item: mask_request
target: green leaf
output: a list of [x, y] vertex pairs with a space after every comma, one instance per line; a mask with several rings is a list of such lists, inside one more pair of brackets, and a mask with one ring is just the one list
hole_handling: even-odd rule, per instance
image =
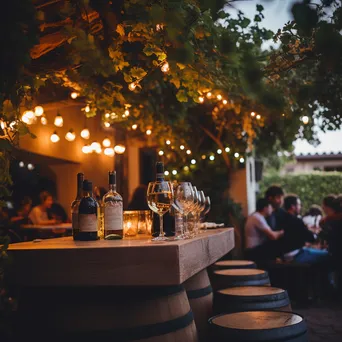
[[256, 5], [256, 9], [258, 12], [262, 12], [264, 9], [264, 7], [262, 5], [258, 4]]
[[176, 95], [177, 100], [180, 102], [188, 102], [188, 98], [186, 93], [185, 90], [181, 89], [183, 90], [179, 90]]
[[241, 24], [240, 24], [242, 28], [244, 28], [248, 27], [248, 26], [251, 22], [251, 20], [247, 18], [243, 18], [243, 20], [241, 20]]
[[144, 69], [136, 67], [133, 67], [130, 71], [130, 73], [133, 78], [140, 79], [144, 77], [147, 73]]

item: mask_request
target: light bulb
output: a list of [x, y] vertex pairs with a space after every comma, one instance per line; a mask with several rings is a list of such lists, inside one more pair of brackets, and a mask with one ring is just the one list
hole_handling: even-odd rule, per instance
[[308, 124], [309, 122], [309, 117], [308, 116], [304, 116], [302, 117], [302, 121], [304, 124]]
[[170, 69], [169, 64], [166, 60], [161, 67], [161, 71], [164, 73], [168, 72]]
[[138, 126], [137, 124], [134, 124], [130, 127], [134, 130], [136, 130]]
[[185, 149], [184, 145], [180, 145], [180, 149], [183, 150]]
[[43, 115], [44, 111], [44, 110], [42, 106], [36, 106], [34, 109], [35, 116], [36, 116], [38, 117]]
[[170, 140], [166, 140], [166, 144], [169, 145], [171, 144], [171, 141]]
[[212, 161], [215, 160], [215, 156], [212, 155], [208, 158]]
[[129, 116], [130, 114], [130, 112], [127, 108], [124, 113], [126, 115], [124, 116]]
[[54, 125], [57, 127], [62, 127], [63, 125], [63, 117], [58, 113], [55, 118], [54, 121]]
[[120, 144], [119, 144], [115, 146], [114, 149], [115, 153], [119, 154], [123, 154], [124, 153], [126, 148], [125, 147], [124, 145]]
[[164, 155], [164, 151], [161, 150], [157, 153], [161, 156]]
[[104, 153], [105, 155], [110, 156], [114, 156], [115, 152], [114, 153], [114, 149], [109, 147], [110, 148], [105, 148]]
[[104, 126], [107, 128], [108, 128], [112, 125], [108, 122], [104, 122]]
[[242, 157], [239, 159], [240, 163], [244, 163], [244, 158]]
[[222, 95], [218, 94], [217, 97], [217, 98], [220, 102], [222, 99]]
[[225, 106], [228, 102], [227, 100], [223, 100], [222, 102]]
[[1, 120], [0, 125], [0, 127], [3, 131], [6, 127], [6, 123], [5, 122]]
[[101, 146], [99, 142], [95, 141], [93, 142], [92, 142], [90, 146], [91, 146], [92, 151], [97, 151], [95, 150], [101, 149]]
[[258, 121], [261, 117], [262, 116], [258, 114], [257, 116], [256, 114], [256, 118]]
[[203, 103], [204, 101], [204, 97], [200, 96], [198, 99], [200, 103]]
[[28, 125], [29, 125], [33, 124], [35, 117], [35, 115], [33, 111], [29, 110], [30, 111], [25, 111], [22, 116], [22, 121]]
[[90, 112], [90, 107], [88, 103], [85, 108], [85, 112], [88, 113]]
[[60, 140], [60, 138], [57, 133], [58, 132], [54, 131], [50, 138], [51, 142], [56, 143]]
[[225, 150], [225, 152], [228, 152], [226, 153], [230, 152], [230, 148], [228, 147], [226, 147]]
[[30, 163], [27, 165], [27, 169], [31, 171], [34, 169], [34, 165]]
[[177, 175], [177, 170], [172, 170], [172, 174], [175, 175]]
[[111, 143], [110, 139], [106, 137], [103, 141], [102, 144], [104, 147], [110, 147]]
[[255, 112], [251, 112], [250, 116], [251, 115], [253, 117], [255, 117], [256, 113]]
[[70, 130], [66, 133], [65, 138], [66, 140], [72, 142], [70, 141], [74, 141], [76, 137], [75, 133], [72, 129]]
[[70, 95], [70, 96], [72, 99], [76, 99], [77, 98], [79, 94], [76, 92], [72, 92]]
[[41, 124], [43, 125], [47, 125], [48, 122], [46, 117], [44, 116], [42, 116], [40, 120], [41, 120]]
[[100, 147], [99, 147], [94, 151], [98, 154], [100, 154], [102, 152], [102, 148]]
[[164, 175], [167, 176], [169, 175], [169, 171], [165, 170], [167, 171], [164, 171]]
[[212, 96], [212, 93], [210, 92], [209, 91], [206, 95], [209, 100]]
[[137, 83], [133, 82], [131, 83], [130, 83], [128, 87], [130, 91], [134, 91], [135, 90], [137, 85], [135, 84]]
[[25, 166], [24, 162], [22, 161], [19, 162], [19, 167], [22, 168]]
[[90, 152], [92, 151], [90, 146], [88, 145], [84, 145], [82, 148], [82, 152], [86, 154], [92, 153]]
[[217, 154], [222, 154], [222, 150], [220, 149], [218, 149], [217, 152]]
[[147, 130], [146, 131], [146, 135], [151, 135], [152, 133], [153, 132], [149, 129]]
[[196, 160], [194, 159], [192, 159], [191, 162], [191, 164], [195, 165], [196, 164]]
[[239, 157], [239, 153], [235, 152], [234, 155], [235, 158], [238, 158]]
[[202, 155], [201, 157], [203, 161], [204, 160], [206, 159], [206, 155]]
[[105, 118], [109, 118], [110, 117], [110, 113], [106, 113], [105, 116]]
[[190, 170], [188, 166], [184, 166], [183, 170], [186, 172], [188, 172]]
[[186, 154], [190, 155], [191, 154], [191, 150], [187, 150], [186, 153]]
[[116, 119], [117, 118], [117, 114], [114, 112], [113, 111], [110, 115], [111, 119]]
[[90, 137], [90, 133], [88, 129], [86, 128], [84, 128], [81, 132], [80, 134], [83, 139], [89, 139]]

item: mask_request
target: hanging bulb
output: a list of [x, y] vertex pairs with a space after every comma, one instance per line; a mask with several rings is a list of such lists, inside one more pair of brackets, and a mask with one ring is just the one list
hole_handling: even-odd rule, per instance
[[200, 103], [203, 103], [204, 101], [204, 97], [200, 96], [198, 99]]
[[151, 135], [152, 134], [152, 130], [151, 129], [147, 129], [146, 131], [146, 135]]
[[76, 92], [72, 92], [70, 95], [72, 99], [75, 99], [80, 95]]
[[92, 142], [90, 146], [91, 146], [92, 151], [96, 151], [96, 150], [101, 148], [101, 146], [99, 142], [95, 141], [93, 142]]
[[164, 171], [164, 175], [167, 176], [170, 174], [169, 171], [165, 170], [167, 171]]
[[129, 116], [130, 114], [130, 112], [127, 108], [124, 113], [126, 115], [124, 116]]
[[115, 153], [113, 148], [105, 148], [104, 153], [105, 155], [110, 156], [114, 156]]
[[185, 149], [184, 145], [180, 145], [180, 149], [183, 150]]
[[258, 114], [257, 116], [256, 114], [256, 118], [258, 121], [261, 117], [262, 116]]
[[302, 121], [304, 124], [308, 124], [309, 122], [309, 117], [308, 116], [304, 116], [302, 117]]
[[218, 94], [217, 97], [217, 98], [220, 102], [222, 99], [222, 95]]
[[90, 146], [89, 145], [85, 145], [82, 147], [82, 151], [84, 154], [88, 154], [92, 152], [90, 151], [92, 151]]
[[33, 124], [35, 119], [35, 115], [33, 111], [29, 110], [30, 111], [25, 111], [22, 116], [22, 119], [21, 119], [25, 124], [29, 125]]
[[90, 133], [88, 129], [86, 128], [84, 128], [81, 132], [80, 134], [83, 139], [89, 139], [90, 137]]
[[131, 82], [133, 83], [130, 83], [128, 87], [130, 91], [134, 91], [136, 88], [137, 84], [135, 82]]
[[34, 109], [35, 116], [36, 116], [38, 117], [43, 115], [44, 111], [44, 110], [42, 106], [36, 106]]
[[87, 104], [84, 110], [85, 110], [86, 113], [89, 113], [90, 112], [90, 108], [89, 104]]
[[104, 122], [104, 126], [107, 128], [108, 128], [112, 125], [108, 122]]
[[27, 165], [27, 169], [30, 171], [32, 171], [34, 169], [34, 165], [30, 163]]
[[102, 148], [100, 147], [99, 147], [94, 151], [98, 154], [100, 154], [102, 152]]
[[71, 142], [75, 140], [76, 136], [75, 132], [71, 129], [66, 133], [65, 138], [66, 140]]
[[218, 149], [217, 152], [217, 154], [222, 154], [222, 150], [220, 149]]
[[58, 132], [54, 131], [50, 138], [51, 142], [56, 143], [60, 140], [60, 138], [57, 133]]
[[192, 165], [195, 165], [196, 164], [196, 160], [194, 159], [192, 159], [191, 162]]
[[157, 153], [161, 156], [164, 155], [164, 151], [161, 150]]
[[227, 100], [223, 100], [222, 102], [225, 106], [228, 102]]
[[226, 147], [225, 150], [225, 152], [228, 152], [226, 153], [230, 152], [230, 148], [228, 147]]
[[54, 120], [54, 125], [57, 127], [62, 127], [63, 125], [63, 118], [58, 111], [57, 114]]
[[106, 113], [105, 116], [105, 118], [109, 118], [110, 117], [110, 113]]
[[209, 91], [206, 95], [209, 100], [212, 96], [212, 93], [210, 92]]
[[245, 161], [243, 157], [242, 157], [239, 159], [240, 163], [244, 163], [244, 161]]
[[22, 161], [19, 162], [19, 167], [22, 168], [25, 166], [25, 163]]
[[186, 154], [190, 155], [191, 154], [191, 150], [187, 150], [186, 153]]
[[175, 175], [177, 175], [178, 171], [177, 173], [177, 170], [172, 170], [172, 174]]
[[201, 157], [203, 161], [204, 160], [206, 159], [206, 155], [202, 155]]
[[41, 120], [41, 124], [43, 125], [47, 125], [48, 122], [46, 117], [44, 116], [42, 116], [40, 120]]
[[239, 153], [235, 152], [237, 153], [234, 153], [234, 157], [237, 158], [239, 157]]
[[215, 156], [213, 155], [212, 155], [208, 158], [212, 161], [216, 160], [215, 159]]
[[164, 73], [168, 72], [170, 69], [169, 64], [166, 60], [161, 67], [161, 71]]
[[125, 147], [124, 145], [120, 144], [119, 144], [115, 146], [114, 149], [115, 153], [119, 154], [123, 154], [124, 153], [126, 148]]
[[169, 145], [171, 144], [171, 141], [170, 140], [166, 140], [166, 144]]
[[137, 124], [133, 124], [131, 128], [134, 130], [136, 130], [138, 126]]
[[106, 137], [103, 141], [102, 144], [104, 147], [110, 147], [111, 143], [110, 139]]
[[251, 112], [250, 116], [251, 115], [253, 117], [255, 117], [256, 113], [255, 112]]
[[188, 166], [184, 166], [183, 170], [186, 172], [189, 172], [190, 168]]

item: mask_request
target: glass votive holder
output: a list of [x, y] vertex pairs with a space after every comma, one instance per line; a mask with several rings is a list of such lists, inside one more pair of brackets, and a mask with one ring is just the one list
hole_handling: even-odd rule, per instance
[[124, 237], [133, 237], [137, 235], [138, 233], [139, 212], [140, 211], [124, 211], [123, 216], [123, 229]]
[[139, 211], [138, 230], [138, 234], [144, 234], [151, 235], [152, 216], [151, 211], [149, 210], [142, 210], [140, 211]]

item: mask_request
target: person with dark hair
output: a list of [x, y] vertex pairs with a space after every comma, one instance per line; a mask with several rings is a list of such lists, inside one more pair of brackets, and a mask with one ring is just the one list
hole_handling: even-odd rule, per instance
[[266, 251], [263, 247], [267, 240], [277, 240], [283, 236], [284, 232], [282, 231], [273, 231], [267, 223], [266, 219], [272, 212], [272, 206], [266, 198], [262, 198], [257, 200], [256, 207], [256, 212], [255, 212], [249, 216], [245, 225], [245, 252], [247, 257], [256, 260], [261, 260], [266, 258]]
[[267, 222], [273, 231], [281, 230], [280, 224], [282, 221], [285, 214], [285, 212], [282, 208], [284, 197], [284, 192], [282, 188], [276, 185], [272, 185], [266, 190], [265, 194], [265, 198], [269, 201], [272, 206], [273, 210], [271, 214], [267, 219]]
[[128, 206], [128, 210], [149, 210], [146, 197], [147, 190], [147, 186], [142, 184], [136, 188], [134, 192], [131, 200]]
[[47, 191], [43, 191], [40, 195], [40, 205], [37, 206], [32, 209], [29, 215], [29, 218], [31, 222], [35, 225], [47, 225], [56, 224], [58, 220], [54, 219], [49, 219], [48, 215], [48, 211], [51, 207], [53, 203], [53, 199], [52, 195], [48, 192]]
[[308, 228], [314, 232], [317, 233], [320, 228], [319, 225], [319, 223], [322, 218], [323, 213], [321, 208], [317, 205], [313, 205], [309, 208], [308, 212], [304, 215], [303, 220], [303, 221]]
[[337, 196], [331, 194], [323, 198], [322, 209], [323, 207], [324, 213], [328, 216], [330, 216], [336, 214], [339, 210], [340, 204], [337, 198]]
[[11, 217], [10, 222], [14, 224], [27, 224], [28, 222], [28, 217], [31, 210], [32, 204], [32, 199], [26, 196], [20, 201], [20, 205], [18, 210], [17, 210], [15, 215]]
[[299, 217], [301, 209], [301, 201], [297, 195], [289, 195], [285, 197], [284, 203], [284, 207], [286, 211], [283, 222], [281, 224], [284, 230], [284, 236], [280, 241], [281, 250], [283, 254], [283, 258], [287, 261], [293, 261], [299, 263], [315, 264], [327, 261], [329, 257], [328, 251], [305, 247], [305, 243], [308, 242], [312, 243], [316, 241], [316, 237], [305, 225], [302, 219]]

